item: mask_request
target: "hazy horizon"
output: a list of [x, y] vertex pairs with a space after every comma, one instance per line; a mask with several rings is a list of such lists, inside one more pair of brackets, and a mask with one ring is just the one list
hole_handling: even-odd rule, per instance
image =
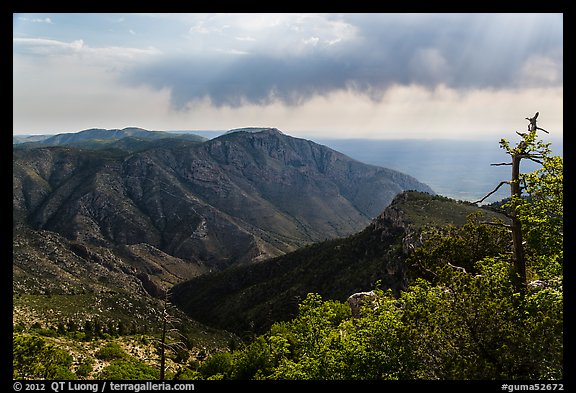
[[[349, 141], [363, 140], [386, 141], [453, 141], [460, 141], [468, 143], [481, 142], [492, 142], [497, 146], [501, 138], [509, 139], [518, 138], [516, 131], [524, 133], [525, 129], [521, 127], [511, 130], [505, 130], [498, 136], [488, 136], [482, 137], [481, 131], [472, 134], [479, 136], [475, 138], [441, 137], [428, 136], [418, 137], [406, 137], [402, 134], [382, 133], [381, 137], [377, 134], [367, 138], [361, 137], [355, 137], [353, 132], [341, 134], [337, 133], [331, 134], [327, 132], [322, 134], [317, 134], [313, 131], [308, 131], [304, 130], [295, 135], [288, 130], [281, 129], [273, 126], [251, 125], [247, 125], [240, 127], [235, 127], [228, 129], [153, 129], [137, 126], [115, 127], [110, 128], [96, 127], [90, 127], [73, 131], [66, 132], [50, 130], [34, 132], [12, 133], [16, 137], [51, 135], [75, 133], [92, 129], [97, 129], [120, 130], [127, 128], [138, 128], [149, 131], [157, 131], [175, 133], [191, 133], [211, 139], [224, 134], [229, 131], [234, 129], [255, 127], [258, 128], [276, 128], [288, 136], [316, 141], [328, 140]], [[547, 141], [554, 143], [563, 143], [563, 133], [552, 132], [548, 134], [540, 133], [541, 137]]]

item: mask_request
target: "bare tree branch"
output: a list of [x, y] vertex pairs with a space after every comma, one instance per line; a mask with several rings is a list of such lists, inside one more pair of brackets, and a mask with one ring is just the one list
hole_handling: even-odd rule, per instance
[[449, 262], [447, 262], [447, 265], [453, 268], [461, 271], [466, 274], [467, 274], [467, 272], [465, 268], [463, 267], [458, 266], [454, 265]]
[[537, 126], [537, 120], [539, 113], [540, 112], [536, 112], [536, 113], [532, 118], [528, 118], [528, 117], [525, 119], [529, 121], [528, 130], [529, 131], [539, 130], [549, 133], [549, 132]]
[[431, 275], [435, 280], [438, 276], [436, 273], [424, 266], [421, 262], [419, 258], [414, 264], [413, 266], [417, 266], [420, 269]]
[[489, 165], [494, 166], [503, 166], [507, 165], [510, 166], [513, 164], [511, 163], [494, 163]]
[[481, 199], [471, 203], [475, 204], [483, 202], [486, 199], [491, 195], [495, 193], [503, 184], [510, 184], [510, 182], [508, 181], [501, 181], [497, 187], [496, 188]]
[[[507, 224], [500, 222], [482, 221], [483, 222], [478, 222], [481, 224], [499, 226], [504, 227], [508, 229], [510, 229], [513, 227], [509, 224]], [[506, 216], [508, 215], [506, 213], [502, 213]]]
[[545, 164], [541, 161], [536, 159], [531, 156], [526, 156], [528, 157], [524, 157], [526, 158], [537, 163], [541, 165], [543, 165]]

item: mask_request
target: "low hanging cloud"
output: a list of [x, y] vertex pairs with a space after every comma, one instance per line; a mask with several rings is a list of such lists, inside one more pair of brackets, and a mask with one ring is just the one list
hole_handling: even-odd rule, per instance
[[[246, 104], [266, 105], [276, 101], [291, 106], [300, 105], [318, 95], [323, 96], [339, 91], [349, 91], [366, 95], [375, 100], [380, 99], [389, 87], [415, 85], [431, 88], [445, 86], [455, 89], [500, 89], [550, 86], [555, 87], [563, 85], [562, 14], [344, 14], [315, 16], [313, 21], [286, 17], [259, 30], [256, 25], [251, 29], [248, 15], [237, 24], [227, 19], [225, 24], [216, 17], [202, 23], [201, 28], [190, 28], [190, 41], [197, 44], [186, 55], [167, 53], [128, 69], [120, 76], [124, 83], [170, 90], [173, 108], [184, 109], [191, 103], [208, 99], [211, 105], [237, 107]], [[200, 42], [203, 50], [196, 50]]]

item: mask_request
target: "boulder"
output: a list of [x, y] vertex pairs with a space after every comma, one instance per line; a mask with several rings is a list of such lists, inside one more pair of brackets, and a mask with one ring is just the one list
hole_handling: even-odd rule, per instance
[[348, 297], [347, 301], [351, 311], [353, 317], [357, 318], [361, 316], [361, 310], [364, 305], [370, 303], [375, 305], [375, 310], [378, 307], [376, 303], [377, 296], [373, 290], [368, 292], [361, 292], [355, 293]]

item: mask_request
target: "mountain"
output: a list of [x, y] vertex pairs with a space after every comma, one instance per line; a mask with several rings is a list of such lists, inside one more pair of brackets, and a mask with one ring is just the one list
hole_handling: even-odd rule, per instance
[[361, 163], [315, 142], [290, 137], [275, 129], [239, 130], [203, 143], [169, 137], [146, 142], [134, 134], [111, 140], [110, 145], [94, 147], [103, 135], [98, 131], [52, 140], [62, 145], [13, 147], [13, 314], [15, 323], [30, 325], [39, 321], [55, 326], [71, 320], [130, 325], [136, 332], [157, 329], [161, 321], [161, 299], [168, 288], [196, 277], [242, 264], [248, 265], [290, 252], [318, 241], [350, 235], [363, 228], [403, 190], [414, 189], [432, 192], [429, 187], [402, 173]]
[[58, 134], [48, 138], [43, 141], [46, 145], [59, 145], [76, 143], [88, 140], [100, 140], [104, 141], [109, 140], [119, 140], [128, 137], [143, 139], [155, 140], [167, 138], [172, 138], [176, 137], [192, 139], [198, 141], [205, 141], [206, 138], [191, 134], [177, 134], [164, 131], [151, 131], [135, 127], [130, 127], [122, 129], [89, 129], [75, 133], [68, 133]]
[[154, 148], [176, 144], [182, 144], [184, 140], [191, 144], [205, 142], [208, 138], [187, 132], [151, 131], [134, 127], [129, 127], [122, 129], [89, 129], [74, 133], [65, 133], [54, 135], [39, 135], [23, 137], [13, 137], [13, 144], [15, 148], [22, 149], [35, 148], [45, 146], [66, 146], [87, 149], [118, 149], [129, 152], [142, 151], [150, 148]]
[[165, 146], [132, 153], [118, 150], [81, 150], [68, 147], [48, 147], [13, 151], [13, 209], [15, 226], [25, 223], [34, 229], [52, 231], [72, 240], [112, 248], [125, 245], [146, 244], [174, 257], [218, 270], [234, 264], [252, 262], [283, 254], [309, 243], [348, 235], [361, 229], [390, 203], [393, 197], [403, 190], [412, 189], [433, 192], [430, 188], [411, 177], [396, 171], [360, 163], [330, 149], [310, 141], [290, 137], [274, 129], [267, 129], [254, 133], [239, 131], [202, 143]]
[[228, 130], [225, 134], [228, 134], [237, 132], [241, 132], [256, 133], [269, 131], [267, 132], [273, 132], [281, 134], [283, 134], [281, 131], [276, 128], [264, 127], [243, 127], [245, 128], [240, 128]]
[[287, 319], [295, 315], [298, 305], [309, 292], [319, 293], [323, 298], [343, 301], [353, 293], [372, 290], [378, 281], [383, 289], [390, 289], [397, 293], [400, 289], [404, 289], [408, 281], [408, 269], [404, 261], [410, 251], [419, 245], [419, 230], [428, 225], [443, 226], [447, 224], [462, 225], [470, 213], [482, 211], [491, 218], [503, 218], [497, 213], [463, 202], [419, 192], [405, 192], [398, 195], [391, 204], [363, 230], [349, 237], [316, 243], [279, 257], [255, 264], [230, 268], [224, 271], [203, 275], [175, 286], [171, 291], [172, 301], [193, 318], [214, 327], [229, 330], [241, 335], [251, 332], [262, 332], [269, 328], [273, 322]]
[[49, 137], [51, 136], [48, 135], [13, 135], [13, 145], [20, 144], [28, 144], [40, 142], [44, 140]]

